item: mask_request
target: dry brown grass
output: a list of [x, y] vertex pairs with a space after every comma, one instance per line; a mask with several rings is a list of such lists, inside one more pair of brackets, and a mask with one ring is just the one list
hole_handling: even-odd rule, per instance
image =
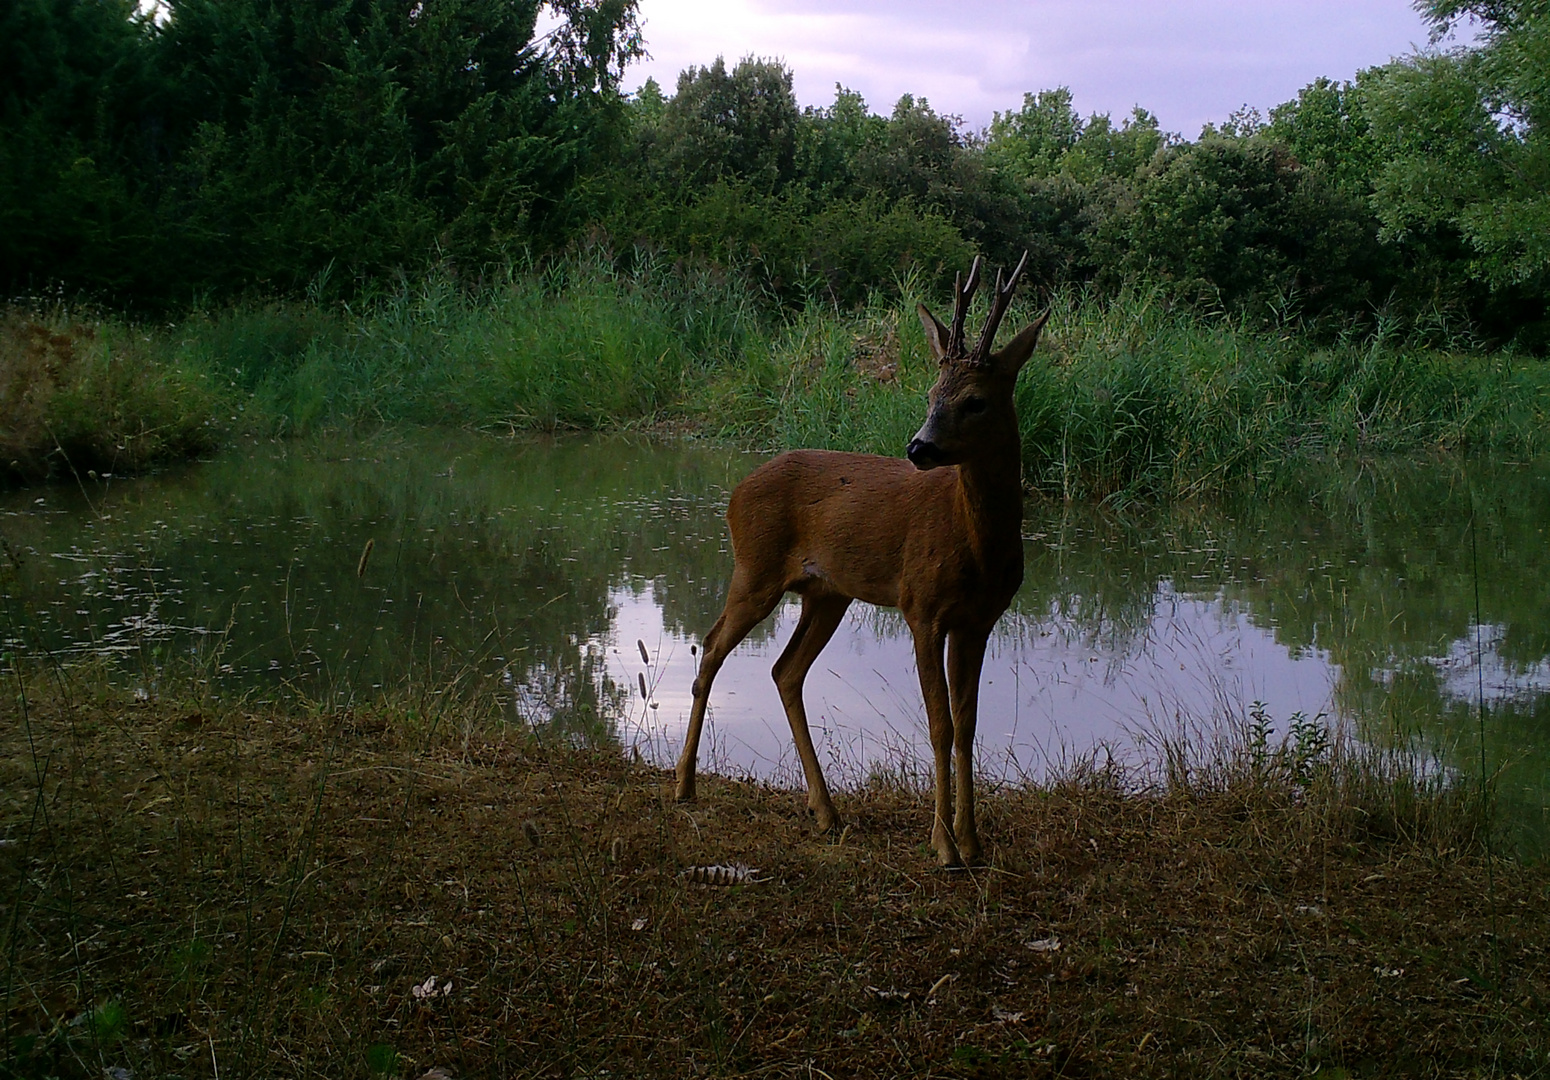
[[[454, 716], [385, 705], [332, 714], [138, 702], [100, 682], [33, 680], [25, 712], [13, 678], [0, 720], [8, 1076], [100, 1076], [113, 1067], [141, 1076], [421, 1076], [436, 1066], [457, 1077], [1282, 1075], [1533, 1076], [1545, 1072], [1550, 971], [1550, 871], [1483, 858], [1476, 849], [1439, 847], [1446, 830], [1368, 829], [1364, 813], [1330, 814], [1318, 796], [1264, 785], [1137, 797], [1100, 770], [1052, 786], [986, 792], [982, 824], [995, 869], [949, 875], [933, 868], [924, 799], [905, 785], [878, 781], [839, 800], [850, 827], [837, 839], [812, 836], [799, 794], [707, 777], [697, 806], [673, 804], [667, 775], [614, 754], [553, 747], [525, 731], [478, 735]], [[744, 863], [762, 880], [729, 888], [693, 884], [686, 869]]]
[[0, 484], [33, 482], [60, 475], [140, 471], [151, 466], [208, 452], [219, 444], [219, 427], [210, 423], [219, 405], [203, 380], [153, 358], [150, 338], [140, 332], [59, 312], [47, 314], [0, 307]]
[[24, 477], [47, 475], [46, 457], [53, 445], [48, 432], [49, 406], [65, 373], [73, 371], [78, 362], [78, 347], [83, 339], [90, 341], [89, 332], [79, 328], [56, 330], [14, 311], [0, 317], [0, 460], [13, 475]]

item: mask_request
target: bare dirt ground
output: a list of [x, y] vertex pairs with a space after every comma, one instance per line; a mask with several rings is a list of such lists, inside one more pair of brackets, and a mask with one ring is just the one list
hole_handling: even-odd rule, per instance
[[949, 875], [932, 864], [927, 799], [904, 785], [876, 782], [839, 800], [850, 826], [838, 837], [813, 836], [800, 793], [705, 777], [697, 805], [674, 804], [667, 774], [612, 753], [552, 746], [528, 732], [473, 730], [390, 706], [334, 714], [134, 702], [122, 693], [35, 681], [23, 703], [13, 684], [0, 708], [0, 889], [5, 932], [6, 1076], [600, 1077], [605, 1076], [1538, 1076], [1547, 1073], [1550, 970], [1550, 870], [1485, 856], [1463, 815], [1437, 798], [1350, 796], [1260, 782], [1138, 795], [1110, 773], [1090, 770], [1048, 787], [984, 791], [982, 821], [993, 867]]

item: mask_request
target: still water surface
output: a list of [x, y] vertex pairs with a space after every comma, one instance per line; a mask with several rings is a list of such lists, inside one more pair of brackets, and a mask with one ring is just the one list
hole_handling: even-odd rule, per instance
[[[458, 672], [486, 681], [514, 718], [671, 760], [683, 733], [697, 642], [718, 615], [731, 562], [722, 516], [728, 491], [759, 459], [723, 449], [611, 439], [514, 442], [443, 433], [250, 445], [216, 460], [158, 476], [12, 493], [0, 500], [8, 648], [115, 656], [154, 693], [157, 669], [179, 653], [190, 654], [229, 692], [354, 698], [410, 680], [432, 686]], [[1294, 716], [1327, 717], [1372, 742], [1422, 748], [1445, 768], [1478, 775], [1480, 702], [1484, 702], [1487, 768], [1502, 770], [1502, 809], [1518, 842], [1542, 851], [1550, 805], [1550, 482], [1528, 464], [1369, 465], [1320, 479], [1298, 493], [1132, 515], [1030, 502], [1025, 522], [1026, 582], [992, 641], [982, 681], [980, 747], [987, 773], [1035, 777], [1100, 745], [1117, 756], [1145, 761], [1160, 733], [1214, 730], [1261, 704], [1282, 730]], [[808, 679], [809, 714], [832, 782], [862, 777], [873, 764], [925, 768], [925, 726], [907, 630], [895, 613], [856, 606]], [[727, 661], [713, 692], [707, 759], [722, 771], [801, 780], [769, 669], [796, 621], [795, 605], [780, 609]]]

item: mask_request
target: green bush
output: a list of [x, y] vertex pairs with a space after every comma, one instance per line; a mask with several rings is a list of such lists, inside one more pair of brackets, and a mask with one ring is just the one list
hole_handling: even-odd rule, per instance
[[1157, 282], [1173, 296], [1207, 309], [1265, 317], [1291, 306], [1311, 315], [1368, 311], [1381, 300], [1385, 269], [1376, 241], [1376, 221], [1360, 199], [1330, 183], [1320, 171], [1305, 168], [1282, 147], [1268, 140], [1216, 137], [1163, 152], [1137, 174], [1134, 184], [1118, 190], [1113, 209], [1096, 229], [1094, 257], [1110, 290], [1125, 280]]
[[971, 262], [973, 249], [949, 220], [908, 200], [888, 203], [880, 199], [834, 203], [814, 208], [811, 199], [799, 190], [771, 196], [739, 182], [720, 182], [687, 201], [663, 199], [643, 203], [615, 229], [668, 256], [703, 260], [741, 276], [749, 275], [781, 303], [793, 306], [815, 299], [849, 308], [864, 302], [873, 290], [895, 288], [898, 281], [916, 271], [933, 280], [950, 279], [952, 269]]

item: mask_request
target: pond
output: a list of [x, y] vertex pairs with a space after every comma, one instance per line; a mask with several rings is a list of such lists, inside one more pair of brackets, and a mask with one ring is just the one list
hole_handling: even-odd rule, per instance
[[[168, 660], [191, 657], [225, 693], [363, 701], [384, 688], [484, 680], [514, 720], [628, 748], [666, 764], [676, 755], [688, 711], [696, 644], [718, 616], [732, 562], [722, 515], [730, 488], [761, 459], [722, 448], [619, 438], [507, 440], [439, 431], [245, 445], [215, 460], [154, 476], [12, 492], [0, 499], [7, 649], [115, 657], [151, 694]], [[1182, 731], [1201, 741], [1258, 711], [1283, 732], [1300, 718], [1342, 725], [1365, 741], [1416, 748], [1460, 775], [1479, 776], [1482, 715], [1487, 769], [1501, 771], [1501, 808], [1517, 843], [1537, 852], [1550, 834], [1550, 485], [1532, 464], [1452, 460], [1432, 463], [1363, 463], [1282, 494], [1132, 514], [1030, 501], [1025, 516], [1026, 582], [993, 637], [982, 680], [980, 754], [985, 774], [1035, 779], [1094, 750], [1142, 762]], [[856, 605], [808, 679], [809, 716], [831, 783], [859, 780], [874, 768], [925, 772], [927, 740], [908, 633], [897, 614]], [[716, 680], [702, 761], [720, 771], [800, 784], [800, 770], [769, 669], [796, 621], [795, 604], [781, 608], [735, 652]]]

